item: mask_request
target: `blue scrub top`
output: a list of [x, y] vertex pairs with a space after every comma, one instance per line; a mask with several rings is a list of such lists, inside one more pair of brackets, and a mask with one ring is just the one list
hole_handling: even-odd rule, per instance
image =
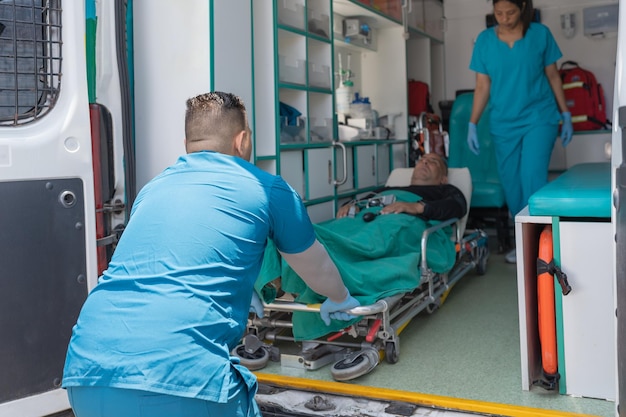
[[545, 67], [551, 65], [561, 58], [562, 54], [549, 29], [542, 24], [533, 22], [522, 39], [516, 41], [512, 47], [498, 38], [495, 26], [484, 30], [477, 38], [469, 68], [476, 72], [488, 75], [491, 79], [490, 108], [491, 131], [493, 135], [503, 136], [508, 135], [512, 130], [533, 125], [558, 124], [560, 120], [560, 115], [556, 101], [545, 72]]
[[128, 224], [114, 253], [110, 265], [86, 300], [72, 335], [65, 364], [63, 386], [103, 386], [136, 389], [226, 403], [229, 392], [239, 387], [243, 378], [249, 388], [254, 386], [255, 378], [246, 368], [235, 366], [228, 356], [244, 334], [254, 283], [258, 275], [268, 237], [273, 239], [278, 249], [287, 253], [299, 253], [309, 248], [316, 239], [313, 228], [300, 197], [282, 178], [268, 174], [242, 159], [213, 152], [198, 152], [184, 156], [145, 186], [138, 195]]

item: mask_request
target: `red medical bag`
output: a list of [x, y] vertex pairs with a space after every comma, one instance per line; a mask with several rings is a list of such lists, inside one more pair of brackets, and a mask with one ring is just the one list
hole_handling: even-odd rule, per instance
[[430, 103], [429, 87], [427, 83], [415, 80], [409, 80], [408, 85], [408, 99], [409, 115], [414, 116], [420, 116], [424, 112], [428, 112], [432, 113], [433, 109]]
[[568, 108], [572, 115], [573, 129], [577, 131], [607, 129], [610, 123], [606, 115], [606, 106], [604, 92], [602, 86], [597, 81], [593, 73], [580, 67], [576, 62], [570, 61], [566, 61], [561, 66], [559, 71], [563, 84], [563, 88]]

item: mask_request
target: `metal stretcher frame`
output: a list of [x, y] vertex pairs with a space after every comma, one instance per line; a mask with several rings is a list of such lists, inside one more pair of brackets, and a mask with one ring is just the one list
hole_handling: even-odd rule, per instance
[[[395, 363], [400, 359], [399, 335], [414, 317], [424, 311], [432, 313], [440, 306], [452, 286], [471, 270], [475, 268], [478, 274], [484, 275], [489, 254], [486, 234], [478, 229], [466, 234], [464, 230], [467, 215], [461, 219], [450, 219], [424, 230], [421, 240], [420, 284], [413, 291], [384, 298], [370, 305], [362, 306], [349, 310], [352, 315], [361, 316], [360, 320], [341, 331], [315, 340], [303, 342], [303, 349], [296, 355], [281, 354], [273, 342], [282, 341], [295, 341], [293, 336], [285, 333], [293, 327], [290, 318], [291, 313], [301, 311], [319, 314], [319, 304], [310, 305], [278, 299], [264, 306], [265, 315], [262, 319], [251, 313], [248, 323], [247, 331], [242, 343], [233, 350], [233, 355], [238, 356], [242, 364], [253, 370], [261, 369], [271, 360], [280, 361], [283, 366], [314, 370], [333, 363], [332, 374], [334, 379], [341, 381], [354, 379], [371, 371], [380, 361], [383, 352], [387, 363]], [[429, 236], [438, 230], [448, 226], [455, 227], [456, 261], [451, 270], [445, 273], [435, 273], [429, 268], [426, 256]], [[467, 168], [456, 168], [465, 171], [458, 173], [466, 177], [465, 182], [470, 188], [459, 186], [468, 200], [471, 195], [471, 181]], [[401, 185], [406, 181], [394, 182], [392, 174], [386, 185]], [[404, 178], [413, 170], [407, 167], [400, 175]]]

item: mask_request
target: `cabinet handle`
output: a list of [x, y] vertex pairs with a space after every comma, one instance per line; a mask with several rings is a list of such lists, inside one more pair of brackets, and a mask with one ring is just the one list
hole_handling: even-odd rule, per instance
[[375, 176], [376, 174], [376, 160], [375, 156], [372, 156], [372, 176]]
[[344, 144], [336, 141], [332, 143], [334, 147], [339, 147], [342, 151], [342, 155], [343, 167], [342, 172], [343, 176], [341, 180], [335, 179], [333, 182], [335, 186], [339, 186], [344, 184], [347, 180], [347, 157], [346, 148]]
[[332, 164], [332, 162], [329, 158], [328, 163], [328, 184], [331, 184], [333, 181]]

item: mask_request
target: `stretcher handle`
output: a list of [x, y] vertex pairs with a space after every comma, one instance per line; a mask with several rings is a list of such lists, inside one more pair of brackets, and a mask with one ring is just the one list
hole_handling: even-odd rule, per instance
[[[296, 311], [319, 312], [321, 304], [304, 304], [296, 302], [286, 302], [278, 300], [273, 301], [275, 302], [264, 304], [265, 310], [291, 312]], [[399, 298], [401, 295], [392, 296], [385, 299], [379, 300], [370, 305], [363, 305], [346, 310], [347, 313], [358, 316], [381, 313], [389, 310], [389, 305], [393, 303], [396, 298]], [[393, 300], [388, 302], [387, 300]]]
[[457, 218], [453, 218], [443, 221], [425, 229], [422, 234], [421, 243], [421, 267], [422, 271], [428, 270], [427, 250], [427, 246], [430, 235], [434, 233], [438, 230], [450, 225], [457, 223], [460, 220]]

